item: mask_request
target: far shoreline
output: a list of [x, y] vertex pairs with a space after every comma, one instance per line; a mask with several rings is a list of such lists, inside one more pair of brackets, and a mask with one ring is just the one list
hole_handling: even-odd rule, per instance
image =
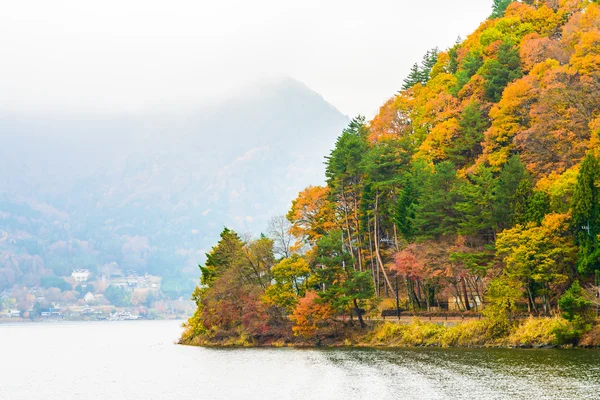
[[130, 323], [139, 322], [169, 321], [184, 323], [185, 321], [185, 317], [183, 318], [167, 318], [147, 319], [125, 320], [88, 320], [66, 319], [37, 319], [33, 320], [29, 319], [0, 319], [0, 326], [5, 325], [14, 325], [37, 324], [60, 324], [83, 323], [103, 323], [126, 322]]

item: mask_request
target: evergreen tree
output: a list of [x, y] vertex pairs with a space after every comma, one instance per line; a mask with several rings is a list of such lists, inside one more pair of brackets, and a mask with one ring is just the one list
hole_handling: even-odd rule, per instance
[[364, 117], [358, 116], [352, 120], [348, 127], [344, 130], [337, 140], [334, 148], [326, 159], [326, 171], [327, 183], [334, 193], [343, 190], [348, 186], [355, 185], [359, 183], [362, 172], [360, 168], [361, 161], [368, 149], [367, 142], [368, 127], [367, 129]]
[[499, 18], [503, 17], [505, 12], [507, 8], [514, 0], [493, 0], [493, 4], [492, 8], [493, 10], [491, 15], [490, 18]]
[[429, 81], [431, 72], [437, 61], [439, 53], [439, 50], [436, 46], [436, 48], [429, 50], [423, 57], [420, 68], [420, 83], [425, 84]]
[[579, 246], [578, 269], [581, 274], [588, 274], [596, 270], [600, 269], [600, 246], [598, 240], [598, 236], [600, 233], [600, 195], [599, 190], [600, 168], [597, 158], [590, 152], [582, 162], [576, 184], [572, 200], [572, 212], [573, 228], [576, 232], [576, 241]]
[[[559, 298], [558, 303], [562, 312], [562, 316], [569, 321], [575, 321], [578, 317], [588, 320], [590, 319], [592, 304], [586, 297], [577, 279], [568, 290]], [[593, 316], [591, 318], [593, 321]]]
[[357, 316], [362, 328], [366, 326], [362, 316], [362, 311], [366, 301], [374, 296], [374, 289], [372, 283], [372, 278], [368, 272], [360, 272], [350, 268], [349, 263], [351, 259], [345, 250], [342, 238], [342, 231], [333, 231], [318, 240], [315, 251], [316, 261], [313, 270], [314, 275], [310, 283], [319, 290], [319, 297], [326, 302], [335, 310], [342, 313], [353, 312]]
[[585, 293], [576, 279], [570, 288], [559, 298], [558, 302], [563, 318], [571, 322], [570, 325], [558, 328], [555, 328], [554, 332], [557, 338], [557, 343], [568, 344], [566, 343], [577, 344], [581, 337], [585, 332], [590, 330], [595, 319], [596, 315], [592, 307], [592, 302], [589, 301]]
[[207, 259], [204, 266], [199, 265], [201, 272], [201, 283], [204, 285], [211, 285], [217, 277], [227, 270], [239, 264], [243, 257], [242, 252], [243, 243], [237, 233], [225, 227], [220, 235], [220, 240], [217, 245], [212, 248], [210, 252], [206, 255]]
[[430, 173], [427, 164], [422, 161], [412, 163], [411, 170], [405, 173], [400, 184], [401, 188], [398, 194], [398, 200], [393, 215], [395, 224], [403, 237], [408, 241], [414, 240], [416, 234], [415, 229], [413, 224], [415, 216], [415, 209]]
[[476, 157], [480, 155], [482, 151], [482, 143], [484, 139], [484, 132], [488, 129], [490, 122], [481, 106], [478, 102], [470, 102], [465, 108], [462, 113], [459, 122], [459, 136], [454, 140], [452, 145], [447, 149], [448, 160], [452, 162], [459, 169], [475, 161]]
[[448, 50], [449, 61], [448, 66], [448, 70], [447, 72], [451, 74], [456, 74], [458, 70], [459, 65], [458, 62], [458, 49], [462, 40], [460, 36], [457, 39], [456, 43], [453, 47]]
[[387, 232], [387, 237], [393, 237], [394, 219], [385, 217], [394, 215], [396, 211], [399, 190], [402, 184], [402, 178], [409, 164], [411, 152], [405, 148], [406, 142], [391, 139], [378, 142], [371, 146], [364, 159], [362, 166], [365, 172], [368, 187], [363, 198], [365, 209], [369, 215], [378, 216], [378, 234]]
[[402, 90], [407, 90], [419, 83], [421, 83], [421, 79], [422, 75], [418, 64], [416, 62], [412, 67], [410, 71], [408, 76], [403, 80]]
[[429, 238], [438, 238], [455, 232], [459, 218], [459, 214], [455, 206], [460, 199], [460, 195], [457, 191], [458, 179], [454, 166], [451, 162], [445, 161], [435, 165], [435, 171], [427, 175], [425, 182], [426, 191], [424, 190], [419, 200], [419, 203], [415, 205], [415, 215], [412, 222], [419, 237], [424, 239]]
[[415, 234], [412, 222], [414, 218], [414, 206], [416, 203], [418, 196], [417, 191], [413, 184], [413, 178], [408, 174], [403, 181], [402, 188], [399, 193], [394, 217], [394, 221], [400, 233], [407, 241], [411, 241], [414, 237]]
[[530, 179], [525, 167], [516, 155], [509, 159], [500, 172], [496, 182], [496, 194], [495, 215], [499, 229], [502, 230], [510, 227], [514, 218], [514, 213], [517, 190], [524, 179]]
[[533, 183], [529, 174], [526, 174], [519, 183], [510, 203], [512, 214], [511, 222], [513, 225], [518, 224], [525, 225], [531, 222], [539, 225], [549, 211], [549, 199], [547, 194], [541, 191], [535, 191], [533, 187]]
[[525, 225], [529, 221], [529, 217], [528, 213], [531, 207], [531, 202], [533, 195], [533, 184], [529, 176], [525, 176], [519, 183], [511, 200], [510, 205], [512, 212], [511, 223]]
[[454, 92], [455, 96], [470, 80], [478, 71], [483, 65], [483, 57], [480, 51], [470, 51], [465, 57], [461, 63], [456, 76], [457, 80], [457, 84]]
[[362, 168], [363, 160], [369, 149], [367, 142], [368, 129], [365, 123], [364, 117], [360, 116], [353, 120], [338, 139], [329, 157], [326, 157], [326, 174], [328, 186], [331, 190], [330, 194], [337, 206], [337, 211], [342, 218], [347, 240], [350, 246], [350, 253], [356, 256], [360, 265], [360, 255], [352, 244], [360, 229], [357, 214], [362, 190], [364, 173]]
[[467, 235], [475, 235], [480, 236], [487, 241], [493, 240], [496, 229], [496, 221], [494, 215], [495, 193], [495, 186], [494, 177], [490, 168], [484, 167], [480, 167], [476, 174], [469, 175], [467, 180], [464, 184], [460, 185], [458, 190], [460, 200], [456, 204], [455, 208], [461, 214], [461, 219], [458, 225], [459, 229], [458, 232]]
[[531, 198], [528, 211], [527, 212], [527, 221], [536, 223], [538, 226], [542, 222], [544, 218], [550, 211], [550, 201], [549, 197], [545, 192], [541, 191], [534, 191], [533, 195]]
[[484, 89], [484, 99], [491, 102], [497, 102], [501, 99], [503, 90], [509, 83], [523, 75], [521, 67], [521, 63], [518, 49], [508, 43], [504, 43], [500, 46], [496, 59], [489, 59], [484, 66], [483, 78], [485, 78]]

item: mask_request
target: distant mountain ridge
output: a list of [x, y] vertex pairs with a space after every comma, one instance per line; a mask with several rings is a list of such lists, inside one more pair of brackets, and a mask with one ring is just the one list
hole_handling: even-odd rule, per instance
[[41, 274], [67, 274], [71, 269], [115, 262], [124, 268], [164, 275], [196, 275], [195, 263], [200, 261], [224, 225], [258, 235], [270, 216], [284, 213], [297, 192], [309, 183], [322, 181], [322, 154], [326, 154], [348, 119], [316, 93], [294, 79], [282, 79], [248, 89], [238, 96], [198, 110], [116, 116], [0, 116], [0, 136], [5, 144], [0, 149], [3, 171], [0, 175], [0, 290], [16, 283], [35, 284]]

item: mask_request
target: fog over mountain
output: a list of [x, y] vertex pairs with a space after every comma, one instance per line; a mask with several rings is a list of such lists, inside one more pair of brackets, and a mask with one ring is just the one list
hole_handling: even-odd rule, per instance
[[264, 82], [218, 103], [183, 109], [155, 109], [151, 111], [117, 115], [27, 114], [5, 114], [0, 117], [0, 128], [2, 171], [0, 175], [0, 290], [16, 283], [34, 284], [41, 274], [67, 275], [73, 268], [94, 267], [115, 262], [122, 268], [168, 276], [197, 275], [196, 263], [200, 262], [224, 226], [256, 235], [265, 229], [269, 217], [286, 212], [292, 200], [303, 187], [324, 181], [322, 160], [349, 119], [297, 80], [287, 78]]

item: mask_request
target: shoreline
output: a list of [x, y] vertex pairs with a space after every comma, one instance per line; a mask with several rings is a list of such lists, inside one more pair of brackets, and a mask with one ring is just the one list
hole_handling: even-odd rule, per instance
[[591, 350], [600, 351], [600, 346], [573, 346], [551, 345], [529, 346], [487, 345], [489, 346], [446, 346], [437, 345], [423, 346], [409, 346], [362, 344], [349, 345], [342, 343], [329, 344], [325, 345], [297, 344], [253, 344], [245, 345], [235, 344], [215, 343], [193, 344], [177, 342], [177, 345], [193, 347], [200, 347], [210, 349], [307, 349], [305, 350], [318, 349], [324, 350], [331, 349], [361, 349], [384, 350], [415, 350], [419, 349], [456, 350]]
[[600, 325], [591, 326], [589, 330], [568, 342], [561, 338], [561, 333], [571, 327], [567, 322], [559, 318], [532, 318], [507, 326], [499, 326], [488, 320], [478, 320], [445, 325], [414, 319], [411, 323], [395, 322], [385, 322], [373, 323], [362, 329], [355, 326], [336, 327], [319, 333], [314, 336], [293, 336], [291, 332], [281, 335], [262, 336], [258, 335], [253, 336], [241, 331], [235, 332], [231, 331], [180, 337], [178, 344], [211, 348], [390, 348], [491, 349], [596, 349], [600, 348]]

